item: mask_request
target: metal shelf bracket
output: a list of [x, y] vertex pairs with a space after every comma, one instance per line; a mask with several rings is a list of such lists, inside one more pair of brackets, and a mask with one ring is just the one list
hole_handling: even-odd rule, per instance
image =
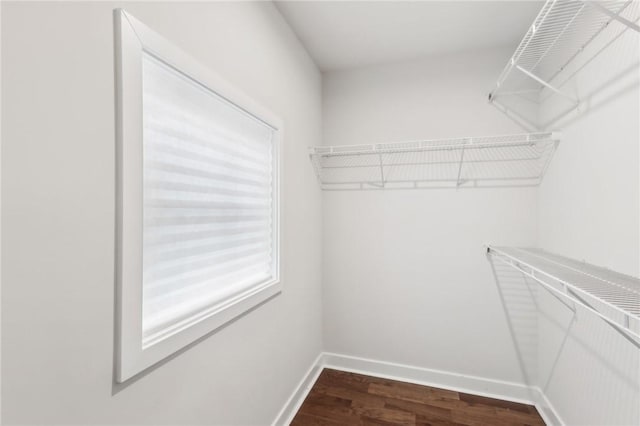
[[559, 95], [567, 99], [573, 103], [577, 106], [580, 102], [579, 100], [571, 96], [566, 94], [541, 78], [529, 71], [518, 65], [515, 67], [521, 72], [530, 78], [548, 88]]

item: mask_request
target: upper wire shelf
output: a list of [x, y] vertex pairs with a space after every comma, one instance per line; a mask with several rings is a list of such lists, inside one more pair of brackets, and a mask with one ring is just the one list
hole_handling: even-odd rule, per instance
[[637, 22], [639, 13], [638, 1], [630, 0], [587, 1], [575, 0], [547, 0], [497, 80], [496, 86], [489, 96], [489, 100], [493, 102], [498, 98], [519, 95], [533, 101], [540, 101], [539, 96], [542, 90], [546, 89], [565, 98], [577, 107], [581, 100], [561, 89], [562, 83], [555, 81], [559, 75], [611, 22], [616, 21], [624, 26], [619, 28], [625, 30], [629, 28], [640, 32]]
[[575, 311], [575, 303], [595, 314], [623, 335], [640, 349], [640, 279], [558, 255], [552, 254], [540, 249], [486, 246], [489, 255], [514, 268], [538, 282], [547, 290], [562, 301], [570, 302]]
[[322, 188], [326, 190], [392, 189], [452, 187], [534, 186], [539, 184], [560, 139], [560, 133], [540, 132], [511, 135], [476, 137], [362, 145], [320, 146], [310, 148], [310, 157]]

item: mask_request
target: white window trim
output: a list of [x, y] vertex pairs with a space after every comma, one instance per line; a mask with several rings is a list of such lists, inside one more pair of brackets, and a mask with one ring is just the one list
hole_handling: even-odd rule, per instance
[[[226, 323], [281, 292], [282, 286], [279, 277], [280, 215], [280, 189], [281, 173], [279, 161], [279, 147], [282, 136], [282, 123], [280, 119], [260, 106], [178, 48], [121, 9], [115, 9], [114, 14], [115, 21], [116, 91], [117, 183], [116, 282], [117, 288], [116, 337], [116, 381], [123, 382], [201, 338]], [[274, 228], [273, 249], [276, 267], [273, 279], [212, 310], [205, 318], [183, 330], [145, 349], [142, 345], [142, 156], [143, 149], [142, 94], [142, 52], [150, 53], [156, 57], [270, 126], [274, 129], [274, 213], [273, 224]]]

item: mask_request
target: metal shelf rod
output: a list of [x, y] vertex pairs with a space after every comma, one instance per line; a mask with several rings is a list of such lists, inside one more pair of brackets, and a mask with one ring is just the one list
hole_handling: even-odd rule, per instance
[[[467, 181], [515, 181], [530, 180], [539, 179], [539, 176], [524, 176], [526, 177], [492, 178], [479, 178], [467, 179]], [[454, 176], [454, 178], [440, 179], [418, 179], [398, 180], [394, 180], [393, 183], [409, 183], [442, 182], [451, 182], [455, 183], [457, 181]], [[347, 184], [380, 184], [380, 181], [371, 181], [364, 180], [360, 181], [343, 181], [331, 182], [331, 185], [338, 184], [344, 185]]]
[[[346, 150], [336, 151], [334, 146], [331, 152], [322, 152], [327, 148], [322, 147], [312, 148], [312, 154], [319, 155], [325, 157], [349, 156], [358, 155], [387, 154], [394, 154], [410, 152], [450, 151], [462, 149], [463, 145], [461, 142], [457, 144], [430, 146], [426, 146], [411, 148], [369, 149], [366, 145], [357, 145], [353, 147], [362, 147], [362, 150]], [[533, 141], [494, 143], [479, 143], [472, 146], [467, 146], [466, 149], [504, 148], [512, 147], [533, 146], [538, 142], [542, 142], [552, 140], [552, 136], [548, 139], [540, 139]]]
[[[412, 162], [387, 163], [383, 163], [384, 167], [407, 166], [436, 165], [454, 164], [458, 164], [460, 160], [454, 160], [454, 161]], [[534, 157], [522, 157], [505, 159], [493, 160], [491, 161], [506, 163], [511, 162], [534, 161], [540, 160], [541, 156]], [[366, 168], [377, 167], [372, 165], [343, 165], [339, 166], [324, 166], [325, 169], [338, 169], [361, 168]], [[464, 164], [483, 163], [486, 161], [480, 160], [466, 160]]]
[[553, 91], [554, 92], [576, 104], [576, 106], [580, 101], [571, 96], [566, 94], [555, 87], [534, 74], [518, 65], [516, 68], [524, 74], [534, 80]]

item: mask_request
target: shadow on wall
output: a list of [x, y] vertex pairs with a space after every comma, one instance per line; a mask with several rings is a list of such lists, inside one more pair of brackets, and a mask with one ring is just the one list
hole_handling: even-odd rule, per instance
[[[607, 29], [573, 61], [554, 78], [553, 84], [560, 90], [567, 91], [580, 100], [578, 108], [573, 105], [567, 106], [567, 102], [560, 99], [547, 89], [541, 91], [540, 102], [541, 109], [539, 121], [541, 128], [565, 128], [588, 115], [594, 113], [621, 96], [629, 93], [640, 85], [640, 75], [638, 71], [640, 64], [640, 59], [638, 53], [638, 34], [626, 27], [618, 31], [614, 25]], [[621, 70], [613, 75], [612, 70]], [[603, 80], [603, 76], [610, 77]]]
[[538, 381], [538, 321], [537, 317], [538, 305], [537, 286], [529, 280], [520, 272], [488, 255], [487, 258], [490, 263], [502, 304], [521, 372], [523, 382], [529, 386], [536, 386]]
[[640, 67], [640, 62], [635, 62], [624, 70], [606, 81], [586, 95], [581, 101], [580, 105], [577, 110], [573, 105], [556, 113], [547, 121], [540, 126], [543, 129], [568, 127], [574, 122], [584, 117], [597, 111], [616, 99], [640, 86], [640, 77], [630, 83], [610, 93], [606, 97], [599, 98], [600, 94], [605, 92], [619, 81], [634, 75], [638, 76], [638, 70]]

